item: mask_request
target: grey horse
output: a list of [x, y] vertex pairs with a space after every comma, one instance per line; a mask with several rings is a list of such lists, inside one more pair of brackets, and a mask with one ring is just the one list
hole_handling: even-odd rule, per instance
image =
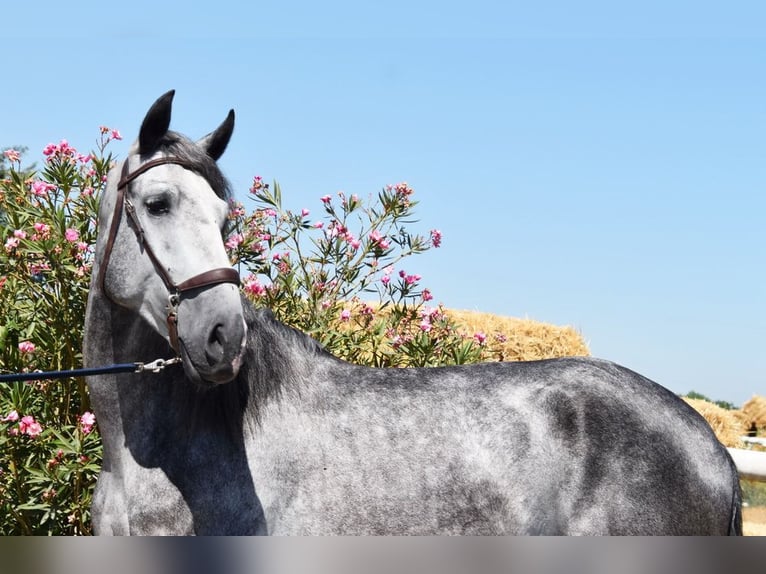
[[178, 355], [183, 366], [169, 366], [161, 372], [91, 377], [88, 382], [104, 445], [104, 459], [91, 510], [97, 534], [357, 534], [724, 535], [741, 533], [741, 505], [737, 470], [706, 422], [672, 392], [627, 369], [607, 361], [585, 358], [418, 369], [378, 369], [353, 365], [335, 358], [309, 337], [278, 322], [267, 309], [256, 310], [240, 294], [223, 245], [229, 189], [215, 162], [227, 147], [234, 125], [233, 111], [215, 131], [196, 142], [169, 130], [173, 91], [154, 102], [126, 159], [110, 173], [99, 214], [99, 235], [87, 311], [84, 350], [87, 365], [94, 366]]

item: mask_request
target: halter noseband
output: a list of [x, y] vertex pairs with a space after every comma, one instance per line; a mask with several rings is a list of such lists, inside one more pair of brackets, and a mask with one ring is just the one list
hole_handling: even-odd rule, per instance
[[128, 158], [124, 162], [120, 180], [117, 187], [117, 197], [104, 255], [100, 268], [98, 281], [102, 292], [108, 297], [105, 288], [106, 271], [111, 255], [122, 215], [123, 205], [139, 241], [152, 262], [169, 293], [169, 299], [167, 321], [171, 346], [178, 356], [180, 354], [177, 327], [177, 312], [182, 293], [222, 283], [240, 284], [239, 273], [234, 268], [217, 268], [203, 272], [179, 283], [174, 283], [167, 270], [159, 261], [146, 239], [145, 233], [132, 204], [126, 194], [130, 182], [154, 167], [167, 164], [176, 164], [188, 169], [193, 169], [189, 163], [177, 157], [162, 157], [142, 164], [132, 172], [128, 172]]

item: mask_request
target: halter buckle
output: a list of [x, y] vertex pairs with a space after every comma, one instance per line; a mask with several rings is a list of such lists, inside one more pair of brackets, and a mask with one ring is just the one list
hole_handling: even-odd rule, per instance
[[180, 292], [176, 291], [177, 292], [171, 292], [168, 297], [168, 304], [167, 308], [168, 314], [176, 314], [180, 303]]

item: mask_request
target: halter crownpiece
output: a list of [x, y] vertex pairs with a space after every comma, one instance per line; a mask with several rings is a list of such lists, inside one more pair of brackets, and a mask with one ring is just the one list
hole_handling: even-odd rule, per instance
[[105, 251], [99, 272], [98, 284], [105, 296], [109, 298], [105, 288], [105, 280], [106, 272], [122, 215], [123, 206], [140, 243], [153, 264], [169, 293], [169, 297], [167, 321], [170, 343], [177, 356], [180, 354], [177, 327], [177, 312], [182, 293], [223, 283], [241, 284], [238, 272], [232, 268], [217, 268], [206, 271], [178, 283], [174, 283], [167, 270], [160, 262], [149, 244], [134, 207], [127, 197], [127, 192], [130, 182], [154, 167], [169, 164], [176, 164], [188, 169], [193, 169], [189, 163], [177, 157], [167, 156], [144, 163], [132, 172], [128, 172], [128, 158], [124, 161], [120, 180], [117, 187], [117, 196]]

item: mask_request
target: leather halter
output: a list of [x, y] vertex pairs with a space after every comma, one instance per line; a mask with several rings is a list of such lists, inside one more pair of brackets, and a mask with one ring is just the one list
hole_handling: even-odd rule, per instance
[[240, 284], [239, 272], [232, 268], [217, 268], [203, 272], [179, 283], [173, 281], [166, 268], [162, 265], [149, 244], [134, 207], [126, 195], [130, 182], [154, 167], [169, 164], [175, 164], [191, 170], [191, 165], [182, 159], [170, 156], [152, 160], [141, 165], [132, 172], [128, 172], [128, 158], [124, 161], [120, 180], [117, 187], [117, 196], [104, 256], [100, 266], [98, 282], [102, 292], [108, 297], [105, 287], [106, 272], [116, 238], [117, 232], [122, 215], [123, 206], [130, 220], [131, 225], [143, 249], [149, 257], [168, 291], [169, 295], [167, 322], [171, 347], [179, 356], [179, 350], [177, 326], [178, 321], [177, 312], [182, 294], [189, 291], [223, 283]]

